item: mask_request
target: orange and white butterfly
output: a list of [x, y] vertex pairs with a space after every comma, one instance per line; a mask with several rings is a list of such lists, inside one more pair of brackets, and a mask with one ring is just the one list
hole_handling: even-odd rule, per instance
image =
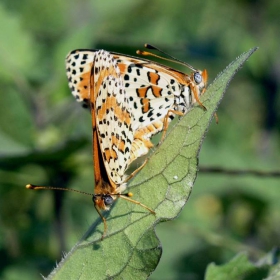
[[[82, 102], [83, 106], [90, 108], [92, 117], [93, 131], [97, 130], [97, 133], [93, 133], [94, 169], [95, 174], [94, 203], [105, 224], [105, 220], [98, 210], [106, 210], [117, 196], [128, 199], [128, 197], [120, 194], [126, 189], [126, 181], [134, 175], [126, 178], [125, 172], [130, 164], [136, 159], [146, 154], [153, 145], [150, 140], [153, 135], [167, 128], [168, 122], [172, 120], [175, 114], [184, 115], [196, 102], [204, 108], [198, 97], [205, 92], [207, 77], [207, 72], [193, 69], [189, 64], [185, 64], [193, 70], [190, 76], [160, 64], [147, 60], [99, 50], [80, 50], [71, 51], [66, 58], [67, 75], [70, 88], [77, 101]], [[152, 212], [152, 210], [138, 202], [132, 201], [139, 204]], [[145, 55], [150, 53], [140, 52]], [[155, 48], [149, 45], [150, 48]]]
[[[207, 71], [196, 70], [186, 62], [182, 64], [190, 68], [193, 72], [189, 75], [183, 73], [158, 63], [148, 60], [111, 52], [114, 62], [119, 70], [122, 79], [125, 92], [129, 105], [133, 119], [131, 125], [134, 135], [134, 140], [132, 144], [129, 164], [136, 159], [146, 154], [153, 145], [150, 140], [153, 135], [163, 130], [166, 131], [168, 124], [174, 117], [174, 115], [185, 115], [196, 102], [205, 109], [199, 98], [205, 91], [207, 82]], [[69, 53], [66, 59], [66, 66], [69, 86], [74, 96], [78, 102], [82, 102], [83, 107], [90, 107], [90, 102], [88, 93], [89, 81], [94, 64], [94, 59], [99, 51], [97, 50], [78, 49]], [[138, 51], [138, 54], [158, 56], [147, 52]], [[150, 45], [145, 45], [148, 49], [157, 49]], [[170, 57], [176, 62], [182, 62]]]

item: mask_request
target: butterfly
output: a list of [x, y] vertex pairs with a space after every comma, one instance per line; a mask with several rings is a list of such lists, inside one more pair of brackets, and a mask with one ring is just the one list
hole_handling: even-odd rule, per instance
[[[136, 57], [110, 52], [123, 80], [123, 84], [131, 111], [133, 118], [131, 126], [134, 133], [134, 140], [132, 144], [129, 164], [138, 158], [148, 153], [153, 146], [150, 140], [152, 136], [162, 131], [164, 132], [162, 138], [163, 140], [169, 123], [175, 115], [184, 116], [196, 102], [204, 109], [206, 109], [199, 98], [206, 91], [207, 77], [207, 71], [196, 70], [190, 65], [177, 60], [171, 56], [172, 60], [183, 64], [191, 69], [192, 73], [188, 75], [179, 71], [158, 63], [145, 59], [141, 59]], [[66, 64], [69, 86], [73, 94], [77, 101], [82, 103], [83, 107], [90, 107], [90, 102], [87, 91], [89, 77], [94, 63], [93, 59], [99, 50], [79, 49], [69, 53], [66, 60]], [[136, 52], [141, 55], [147, 55], [158, 56], [149, 52], [141, 51]], [[151, 49], [155, 49], [165, 54], [164, 52], [146, 43], [145, 47]]]
[[[77, 101], [82, 103], [83, 107], [90, 108], [92, 118], [95, 185], [93, 198], [96, 209], [103, 220], [105, 226], [105, 220], [99, 210], [107, 210], [117, 196], [128, 199], [129, 192], [126, 196], [120, 194], [126, 189], [126, 182], [137, 173], [138, 169], [128, 177], [125, 177], [125, 171], [134, 160], [148, 153], [153, 145], [150, 140], [152, 136], [161, 131], [166, 131], [169, 122], [177, 115], [185, 115], [196, 101], [201, 107], [205, 108], [198, 98], [205, 92], [207, 80], [207, 71], [195, 70], [191, 65], [186, 65], [194, 71], [189, 75], [165, 66], [148, 60], [100, 50], [74, 50], [67, 55], [66, 60], [67, 77], [70, 89]], [[139, 204], [153, 213], [155, 212], [141, 203], [130, 200]], [[146, 55], [151, 53], [137, 51], [139, 54]], [[154, 47], [147, 45], [150, 49]]]

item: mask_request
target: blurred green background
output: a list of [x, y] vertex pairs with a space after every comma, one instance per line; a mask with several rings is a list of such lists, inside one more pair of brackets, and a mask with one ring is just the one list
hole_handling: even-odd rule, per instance
[[[233, 169], [254, 169], [264, 171], [279, 170], [280, 156], [279, 134], [280, 104], [279, 91], [280, 71], [279, 0], [263, 1], [231, 1], [139, 0], [91, 1], [87, 0], [49, 1], [26, 0], [18, 1], [1, 0], [0, 5], [0, 225], [0, 279], [41, 279], [40, 273], [46, 276], [61, 258], [80, 238], [97, 216], [90, 198], [85, 196], [62, 192], [42, 191], [29, 191], [24, 188], [27, 183], [77, 188], [83, 191], [92, 192], [94, 187], [91, 148], [91, 126], [89, 114], [76, 103], [68, 88], [64, 63], [66, 53], [77, 48], [99, 48], [132, 55], [146, 43], [151, 43], [197, 68], [208, 70], [210, 83], [220, 71], [240, 54], [255, 46], [261, 47], [249, 60], [231, 83], [218, 111], [220, 123], [211, 125], [200, 154], [200, 172], [189, 200], [178, 219], [157, 226], [156, 230], [163, 246], [163, 255], [158, 267], [149, 279], [202, 279], [208, 262], [223, 263], [240, 251], [249, 251], [251, 259], [256, 259], [280, 243], [279, 177], [238, 176], [203, 172], [204, 167], [217, 167]], [[177, 66], [181, 71], [190, 71]]]

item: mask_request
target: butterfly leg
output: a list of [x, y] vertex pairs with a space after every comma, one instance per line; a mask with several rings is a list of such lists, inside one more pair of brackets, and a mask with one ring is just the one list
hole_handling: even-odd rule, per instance
[[130, 193], [126, 195], [120, 195], [118, 196], [126, 200], [136, 204], [146, 209], [151, 212], [151, 213], [155, 215], [156, 214], [155, 211], [143, 204], [138, 201], [132, 199], [129, 197], [133, 194]]
[[127, 182], [132, 178], [146, 165], [148, 161], [148, 159], [145, 159], [145, 160], [140, 167], [139, 167], [130, 174], [125, 180], [125, 182]]
[[94, 205], [94, 206], [96, 210], [103, 222], [104, 226], [104, 229], [101, 239], [102, 241], [106, 235], [107, 231], [107, 223], [105, 218], [101, 213], [99, 209], [97, 208], [95, 204]]
[[169, 119], [170, 114], [178, 115], [179, 116], [183, 116], [184, 114], [182, 112], [174, 110], [168, 110], [168, 111], [164, 118], [163, 123], [163, 131], [161, 139], [159, 143], [160, 144], [162, 143], [165, 138], [169, 123], [168, 119]]
[[[207, 109], [202, 103], [199, 98], [196, 88], [194, 87], [192, 83], [190, 83], [190, 86], [192, 90], [194, 93], [195, 99], [198, 103], [203, 109], [205, 112]], [[218, 124], [219, 120], [217, 113], [215, 111], [214, 116], [216, 124]], [[204, 88], [201, 94], [202, 96], [206, 90], [205, 88]]]
[[[126, 200], [136, 204], [146, 209], [151, 212], [151, 213], [155, 215], [157, 213], [150, 208], [143, 204], [138, 201], [131, 199], [130, 197], [134, 195], [130, 192], [126, 194], [119, 194], [119, 198], [120, 197]], [[148, 160], [147, 158], [140, 167], [139, 167], [135, 170], [126, 178], [125, 182], [129, 181], [132, 177], [133, 177], [147, 164]]]
[[214, 115], [215, 121], [217, 125], [219, 122], [219, 120], [217, 112], [215, 112]]
[[[204, 111], [208, 110], [207, 109], [202, 103], [199, 98], [199, 96], [198, 92], [196, 88], [193, 84], [194, 83], [190, 83], [190, 85], [189, 85], [191, 89], [191, 90], [194, 94], [195, 99], [199, 105], [203, 108]], [[202, 95], [203, 95], [206, 89], [204, 88], [201, 94]]]

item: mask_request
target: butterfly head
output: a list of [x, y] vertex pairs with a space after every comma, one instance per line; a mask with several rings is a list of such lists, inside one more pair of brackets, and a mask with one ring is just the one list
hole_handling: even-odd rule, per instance
[[95, 207], [101, 210], [109, 210], [111, 206], [116, 198], [109, 194], [97, 194], [93, 195], [92, 199], [94, 203]]
[[206, 68], [204, 71], [198, 70], [194, 71], [190, 77], [190, 81], [189, 86], [191, 91], [192, 97], [192, 102], [190, 103], [197, 102], [205, 111], [206, 109], [206, 108], [202, 103], [200, 100], [200, 96], [203, 95], [206, 89], [207, 81], [208, 77]]
[[203, 93], [202, 90], [206, 88], [207, 81], [208, 77], [207, 71], [206, 69], [202, 71], [200, 70], [198, 70], [192, 73], [191, 78], [192, 83], [193, 81], [194, 86], [198, 87], [199, 89], [199, 95]]

